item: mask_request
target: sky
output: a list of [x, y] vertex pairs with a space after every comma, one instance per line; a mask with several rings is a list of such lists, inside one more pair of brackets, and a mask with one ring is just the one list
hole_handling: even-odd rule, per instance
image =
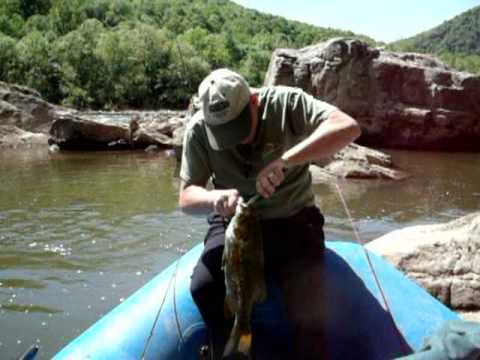
[[409, 37], [430, 29], [458, 15], [467, 10], [480, 5], [480, 0], [292, 0], [232, 0], [245, 7], [276, 15], [282, 16], [288, 19], [297, 20], [323, 27], [330, 27], [343, 30], [349, 30], [359, 34], [367, 35], [378, 41], [389, 42]]

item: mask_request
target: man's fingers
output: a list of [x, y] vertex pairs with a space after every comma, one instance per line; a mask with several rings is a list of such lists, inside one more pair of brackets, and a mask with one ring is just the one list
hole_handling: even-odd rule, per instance
[[273, 162], [266, 167], [259, 175], [257, 179], [256, 187], [258, 192], [264, 197], [270, 197], [274, 193], [276, 189], [284, 180], [285, 175], [283, 171], [284, 167], [283, 162], [278, 160]]
[[282, 182], [284, 178], [283, 173], [278, 171], [272, 170], [267, 176], [268, 179], [272, 184], [275, 188]]
[[279, 183], [283, 182], [283, 181], [285, 177], [284, 173], [283, 168], [277, 167], [273, 169], [273, 172], [277, 179], [278, 179]]
[[270, 181], [267, 177], [261, 177], [257, 182], [257, 191], [264, 197], [270, 197], [275, 191], [275, 187]]
[[235, 209], [238, 198], [239, 197], [234, 194], [228, 197], [228, 199], [227, 206], [230, 210]]
[[235, 211], [239, 196], [238, 191], [234, 190], [235, 191], [227, 191], [222, 194], [218, 196], [214, 203], [214, 211], [220, 215], [227, 217], [232, 215]]

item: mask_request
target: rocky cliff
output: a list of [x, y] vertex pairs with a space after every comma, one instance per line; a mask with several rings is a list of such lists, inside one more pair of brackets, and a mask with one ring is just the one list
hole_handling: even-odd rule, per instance
[[300, 87], [316, 97], [334, 104], [358, 120], [362, 127], [363, 133], [360, 143], [369, 146], [424, 150], [480, 151], [480, 77], [450, 69], [435, 57], [411, 53], [395, 53], [372, 47], [361, 41], [353, 39], [331, 39], [330, 41], [298, 50], [286, 49], [278, 49], [273, 53], [264, 85], [284, 85]]

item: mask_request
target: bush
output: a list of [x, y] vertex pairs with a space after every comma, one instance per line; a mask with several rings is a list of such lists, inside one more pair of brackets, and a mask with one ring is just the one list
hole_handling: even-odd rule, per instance
[[300, 47], [328, 37], [354, 34], [330, 29], [324, 29], [247, 9], [225, 0], [0, 0], [0, 13], [0, 75], [2, 79], [34, 87], [50, 101], [80, 107], [99, 108], [185, 106], [201, 81], [213, 68], [228, 67], [238, 70], [255, 86], [261, 85], [273, 49], [280, 47]]
[[55, 102], [59, 102], [63, 95], [60, 90], [61, 75], [58, 62], [52, 55], [53, 54], [51, 41], [43, 34], [37, 31], [28, 34], [19, 41], [16, 45], [17, 62], [11, 72], [10, 78], [16, 82], [24, 84], [37, 90], [45, 97]]
[[1, 33], [0, 34], [0, 80], [7, 82], [11, 81], [10, 73], [17, 62], [17, 56], [15, 47], [16, 41], [12, 38]]
[[148, 25], [133, 23], [123, 23], [113, 30], [102, 34], [99, 39], [95, 51], [95, 56], [103, 63], [103, 82], [101, 98], [104, 103], [110, 106], [115, 104], [141, 107], [150, 102], [156, 102], [154, 98], [158, 97], [163, 90], [157, 86], [166, 75], [170, 58], [170, 44], [165, 32]]

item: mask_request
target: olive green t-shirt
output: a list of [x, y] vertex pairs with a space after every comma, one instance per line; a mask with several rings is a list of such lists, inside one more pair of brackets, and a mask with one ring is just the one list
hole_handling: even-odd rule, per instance
[[[180, 178], [184, 181], [186, 186], [193, 185], [205, 186], [210, 179], [215, 189], [237, 189], [246, 200], [256, 194], [256, 176], [270, 162], [280, 157], [286, 151], [310, 135], [336, 108], [307, 94], [300, 89], [282, 86], [259, 89], [259, 128], [252, 145], [239, 145], [231, 149], [215, 151], [209, 145], [202, 112], [198, 111], [187, 124], [184, 140]], [[314, 196], [311, 186], [312, 182], [308, 163], [286, 169], [284, 181], [278, 186], [275, 193], [269, 198], [258, 203], [261, 218], [279, 218], [293, 215], [304, 207], [314, 205]]]

